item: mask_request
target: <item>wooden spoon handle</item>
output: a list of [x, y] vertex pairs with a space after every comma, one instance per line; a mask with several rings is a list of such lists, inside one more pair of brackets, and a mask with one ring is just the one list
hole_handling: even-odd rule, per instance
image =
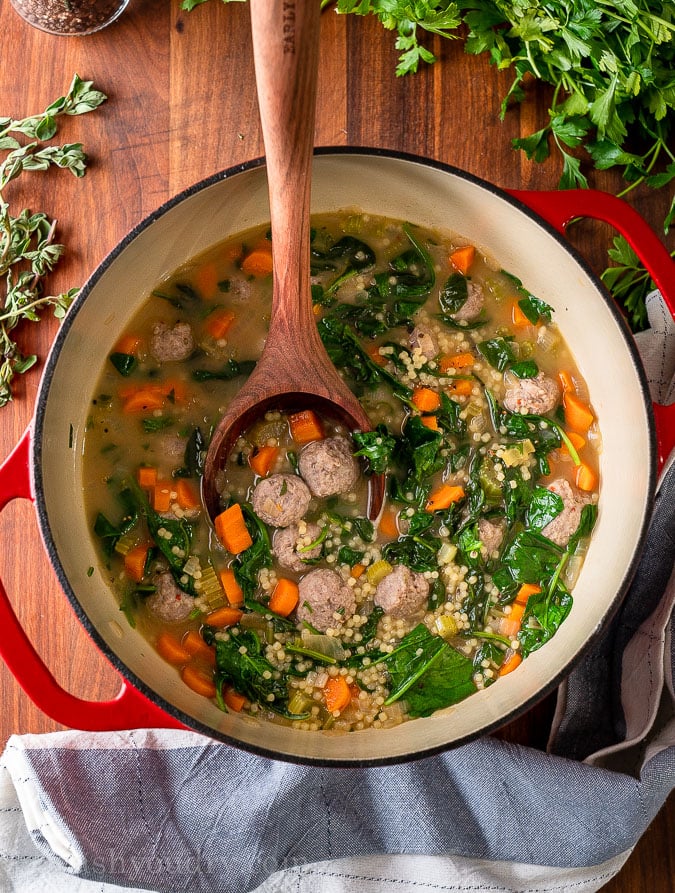
[[315, 105], [320, 25], [320, 0], [250, 0], [250, 8], [258, 100], [264, 141], [269, 184], [272, 239], [274, 257], [273, 324], [297, 339], [316, 328], [312, 311], [310, 283], [310, 192], [315, 116]]

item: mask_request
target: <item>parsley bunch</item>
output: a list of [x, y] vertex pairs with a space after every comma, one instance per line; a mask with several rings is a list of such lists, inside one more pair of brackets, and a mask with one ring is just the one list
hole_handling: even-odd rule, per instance
[[[514, 141], [514, 147], [540, 163], [554, 151], [562, 155], [563, 167], [559, 188], [588, 187], [585, 170], [589, 165], [597, 170], [619, 168], [625, 184], [621, 197], [642, 184], [657, 190], [667, 188], [675, 179], [675, 154], [672, 143], [675, 102], [675, 5], [669, 0], [456, 0], [321, 0], [322, 8], [333, 7], [339, 14], [376, 15], [384, 28], [396, 32], [396, 46], [399, 51], [398, 76], [417, 71], [420, 62], [434, 63], [434, 54], [422, 44], [424, 32], [448, 38], [464, 38], [467, 53], [486, 54], [498, 68], [513, 70], [514, 78], [502, 101], [502, 119], [510, 103], [524, 100], [526, 82], [532, 78], [552, 86], [553, 94], [547, 120], [538, 131]], [[649, 277], [623, 237], [617, 237], [608, 257], [615, 263], [602, 275], [605, 282], [623, 304], [633, 329], [639, 330], [647, 324], [643, 298], [652, 286]], [[666, 212], [663, 227], [667, 235], [675, 219], [675, 197]], [[183, 0], [183, 9], [193, 9], [205, 0]]]
[[[11, 387], [14, 376], [26, 372], [36, 361], [36, 355], [23, 355], [10, 333], [23, 320], [38, 321], [40, 309], [51, 306], [56, 317], [61, 319], [77, 292], [76, 288], [55, 296], [42, 294], [42, 278], [53, 269], [63, 252], [64, 246], [53, 242], [55, 223], [42, 212], [33, 213], [25, 208], [14, 216], [3, 193], [8, 184], [25, 172], [45, 171], [54, 166], [69, 170], [78, 178], [85, 174], [86, 158], [81, 144], [42, 145], [57, 133], [57, 118], [64, 115], [78, 115], [91, 111], [106, 99], [105, 95], [92, 89], [92, 81], [82, 81], [76, 74], [67, 93], [49, 105], [43, 113], [22, 119], [0, 118], [0, 149], [7, 153], [0, 165], [0, 407], [12, 399]], [[17, 136], [28, 138], [28, 142], [20, 142]]]

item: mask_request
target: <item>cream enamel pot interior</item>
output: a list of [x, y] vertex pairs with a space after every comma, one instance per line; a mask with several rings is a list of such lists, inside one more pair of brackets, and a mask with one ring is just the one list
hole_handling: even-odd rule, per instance
[[67, 316], [48, 359], [33, 425], [0, 473], [2, 504], [19, 495], [34, 499], [44, 544], [64, 589], [81, 621], [124, 678], [120, 696], [110, 703], [90, 704], [60, 690], [19, 627], [3, 589], [0, 604], [3, 656], [23, 686], [43, 710], [66, 725], [93, 729], [185, 725], [249, 750], [294, 761], [351, 764], [406, 760], [456, 745], [504, 724], [554, 688], [617, 607], [635, 570], [649, 517], [655, 482], [656, 460], [653, 419], [644, 377], [629, 331], [603, 289], [554, 227], [529, 210], [524, 203], [539, 205], [545, 216], [555, 217], [558, 230], [574, 215], [614, 217], [632, 240], [645, 243], [652, 274], [664, 291], [672, 269], [668, 255], [642, 219], [616, 199], [597, 193], [535, 193], [514, 197], [461, 172], [427, 160], [369, 150], [320, 150], [315, 156], [312, 206], [316, 213], [351, 207], [463, 234], [555, 308], [557, 321], [587, 382], [602, 434], [600, 511], [596, 528], [575, 592], [572, 612], [553, 640], [498, 683], [451, 708], [392, 729], [343, 734], [299, 731], [223, 712], [188, 689], [145, 639], [128, 625], [97, 569], [98, 559], [83, 506], [81, 468], [86, 419], [98, 374], [119, 334], [155, 285], [188, 259], [230, 235], [268, 220], [266, 173], [260, 160], [221, 174], [178, 196], [137, 227], [95, 271]]

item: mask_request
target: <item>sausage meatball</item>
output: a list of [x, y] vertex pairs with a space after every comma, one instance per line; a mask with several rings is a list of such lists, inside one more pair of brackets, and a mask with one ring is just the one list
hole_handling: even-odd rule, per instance
[[286, 527], [300, 520], [306, 514], [311, 498], [311, 494], [306, 484], [298, 476], [285, 474], [274, 474], [261, 480], [256, 486], [253, 492], [251, 501], [253, 510], [263, 522], [275, 527]]
[[436, 340], [432, 334], [425, 330], [416, 326], [409, 335], [409, 344], [412, 349], [419, 349], [424, 356], [428, 359], [432, 359], [438, 354], [439, 350]]
[[467, 298], [463, 305], [456, 312], [449, 314], [451, 318], [458, 322], [463, 321], [472, 321], [479, 315], [483, 308], [485, 298], [482, 288], [475, 282], [467, 281]]
[[299, 622], [305, 621], [321, 632], [341, 626], [346, 620], [354, 615], [356, 608], [354, 592], [335, 570], [319, 568], [308, 573], [299, 581], [299, 601], [296, 616]]
[[358, 461], [353, 455], [351, 441], [345, 437], [335, 436], [309, 443], [301, 451], [298, 458], [298, 470], [314, 496], [322, 498], [347, 492], [353, 488], [358, 479], [360, 471]]
[[194, 348], [194, 341], [191, 327], [188, 323], [182, 322], [176, 323], [172, 328], [163, 322], [158, 322], [153, 326], [150, 344], [150, 354], [159, 362], [176, 362], [184, 360], [191, 354]]
[[374, 603], [383, 609], [385, 613], [396, 618], [404, 618], [414, 614], [421, 610], [427, 602], [429, 591], [429, 584], [427, 580], [422, 574], [413, 571], [404, 565], [398, 565], [378, 583], [374, 598]]
[[299, 523], [293, 523], [287, 527], [276, 529], [273, 539], [273, 552], [279, 564], [285, 568], [299, 573], [307, 569], [306, 561], [318, 558], [321, 554], [322, 548], [321, 543], [311, 548], [306, 548], [321, 535], [321, 528], [316, 523], [299, 521]]
[[503, 539], [504, 534], [503, 527], [499, 524], [493, 522], [486, 518], [481, 518], [478, 523], [478, 535], [488, 556], [499, 549]]
[[559, 399], [559, 391], [557, 383], [551, 378], [540, 371], [536, 377], [519, 379], [511, 386], [507, 388], [503, 402], [506, 409], [513, 413], [542, 415], [554, 409]]
[[148, 597], [145, 603], [149, 611], [161, 620], [171, 622], [177, 622], [185, 620], [194, 608], [194, 598], [179, 588], [170, 572], [162, 572], [154, 580], [156, 591]]
[[553, 481], [548, 485], [548, 489], [562, 498], [564, 507], [561, 513], [546, 525], [541, 531], [542, 535], [551, 540], [559, 546], [565, 547], [573, 534], [578, 528], [582, 509], [589, 501], [588, 497], [575, 490], [567, 480], [560, 478]]

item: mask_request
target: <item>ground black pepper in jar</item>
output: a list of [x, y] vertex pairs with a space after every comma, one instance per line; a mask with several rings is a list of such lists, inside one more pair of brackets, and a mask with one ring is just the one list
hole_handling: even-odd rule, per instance
[[85, 35], [97, 31], [114, 21], [128, 4], [128, 0], [10, 0], [18, 13], [30, 24], [48, 33], [60, 35]]

